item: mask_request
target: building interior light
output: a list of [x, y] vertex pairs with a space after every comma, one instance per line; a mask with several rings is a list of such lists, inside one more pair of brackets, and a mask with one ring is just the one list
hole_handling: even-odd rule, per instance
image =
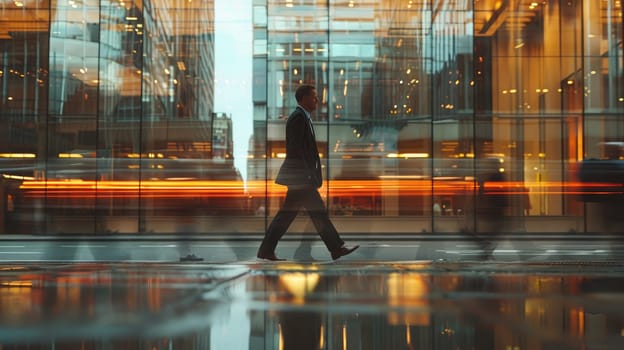
[[36, 158], [36, 154], [32, 153], [0, 153], [0, 158]]
[[58, 158], [83, 158], [85, 157], [81, 154], [75, 153], [59, 153], [58, 156]]
[[23, 181], [32, 181], [35, 179], [34, 177], [17, 175], [6, 174], [2, 174], [2, 177], [6, 179], [18, 180]]
[[413, 158], [428, 158], [430, 154], [426, 153], [388, 153], [387, 156], [389, 158], [402, 158], [406, 159]]

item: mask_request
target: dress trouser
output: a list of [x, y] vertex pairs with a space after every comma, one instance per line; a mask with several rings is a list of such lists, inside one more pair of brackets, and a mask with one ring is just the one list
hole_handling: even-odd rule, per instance
[[320, 236], [329, 251], [335, 251], [344, 245], [344, 241], [340, 237], [332, 222], [330, 221], [326, 207], [317, 189], [312, 187], [302, 189], [289, 187], [283, 206], [276, 215], [269, 226], [258, 252], [267, 253], [273, 253], [280, 239], [285, 233], [295, 218], [302, 207], [305, 208], [313, 223], [317, 232]]

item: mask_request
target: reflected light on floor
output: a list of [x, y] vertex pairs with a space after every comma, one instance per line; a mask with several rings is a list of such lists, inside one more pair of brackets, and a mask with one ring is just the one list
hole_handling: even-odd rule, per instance
[[301, 273], [288, 273], [280, 276], [280, 280], [286, 287], [288, 291], [292, 294], [294, 298], [293, 302], [297, 304], [305, 304], [305, 296], [310, 293], [315, 288], [317, 284], [319, 279], [319, 275], [315, 273]]
[[5, 287], [10, 287], [29, 288], [33, 287], [32, 281], [6, 281], [8, 282], [4, 282], [0, 283], [0, 286]]
[[[397, 312], [393, 311], [388, 313], [388, 320], [391, 325], [407, 325], [428, 326], [430, 318], [426, 309], [428, 305], [426, 298], [428, 291], [428, 285], [425, 279], [427, 275], [419, 274], [413, 274], [393, 273], [389, 275], [387, 282], [388, 288], [388, 305], [407, 311], [401, 312]], [[418, 309], [415, 311], [409, 311], [409, 309]]]
[[[305, 297], [315, 289], [320, 279], [320, 275], [314, 271], [319, 269], [315, 266], [308, 266], [302, 271], [280, 273], [279, 278], [280, 282], [285, 286], [288, 291], [293, 297], [293, 302], [296, 304], [305, 304]], [[289, 266], [297, 268], [298, 267], [304, 267], [296, 264], [288, 264], [280, 267], [281, 268], [285, 268]]]

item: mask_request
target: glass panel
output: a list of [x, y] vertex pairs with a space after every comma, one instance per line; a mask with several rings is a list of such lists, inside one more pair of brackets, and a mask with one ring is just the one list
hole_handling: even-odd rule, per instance
[[[396, 219], [400, 216], [427, 216], [425, 208], [431, 192], [428, 161], [430, 144], [429, 123], [423, 119], [430, 111], [427, 69], [428, 41], [431, 12], [428, 2], [403, 4], [391, 1], [373, 1], [369, 2], [337, 1], [330, 7], [330, 82], [328, 110], [330, 128], [329, 147], [330, 210], [343, 230], [356, 232], [363, 229], [363, 216], [375, 221], [384, 220], [385, 230], [401, 230], [403, 223]], [[422, 223], [422, 229], [428, 230], [429, 224], [427, 218]], [[353, 221], [350, 216], [359, 216]]]
[[92, 233], [96, 230], [94, 218], [96, 208], [98, 169], [97, 128], [99, 41], [99, 1], [74, 2], [52, 1], [50, 47], [49, 56], [50, 68], [47, 159], [46, 175], [47, 197], [46, 205], [47, 219], [46, 231], [52, 233]]
[[584, 47], [584, 69], [582, 79], [584, 103], [586, 112], [584, 122], [585, 149], [582, 166], [584, 171], [581, 180], [600, 184], [598, 188], [589, 189], [595, 194], [585, 198], [586, 222], [586, 230], [590, 232], [619, 232], [624, 222], [621, 214], [624, 207], [621, 195], [621, 161], [624, 157], [624, 122], [621, 115], [624, 109], [623, 60], [623, 52], [622, 5], [620, 1], [602, 1], [600, 2], [584, 2], [584, 22], [585, 26]]
[[[579, 145], [577, 116], [563, 113], [580, 113], [583, 106], [579, 87], [582, 83], [581, 61], [578, 57], [582, 27], [578, 20], [581, 6], [574, 2], [531, 2], [516, 0], [504, 2], [485, 1], [475, 2], [476, 68], [477, 92], [491, 94], [492, 100], [477, 98], [476, 160], [477, 198], [483, 198], [483, 190], [488, 187], [481, 183], [480, 177], [488, 177], [488, 172], [500, 182], [491, 202], [506, 205], [506, 210], [498, 212], [493, 208], [477, 208], [479, 230], [543, 231], [554, 230], [579, 230], [578, 221], [572, 215], [580, 215], [571, 195], [566, 194], [564, 181], [570, 179], [578, 154]], [[499, 215], [509, 216], [509, 220], [495, 222], [492, 227], [483, 213], [488, 211], [494, 219]], [[552, 221], [553, 225], [545, 225], [543, 220], [527, 220], [528, 216], [563, 217]], [[487, 205], [487, 200], [481, 200], [482, 204]]]
[[456, 232], [466, 228], [466, 215], [471, 216], [471, 199], [474, 174], [474, 136], [473, 123], [474, 101], [473, 90], [475, 85], [473, 59], [473, 22], [472, 2], [442, 2], [433, 20], [431, 72], [432, 76], [433, 146], [433, 192], [432, 204], [427, 199], [424, 213], [433, 213], [433, 228], [435, 232]]
[[[263, 0], [254, 0], [253, 23], [253, 42], [254, 47], [252, 69], [252, 93], [253, 105], [251, 127], [253, 132], [249, 137], [249, 145], [245, 168], [247, 188], [249, 192], [249, 214], [255, 216], [254, 228], [264, 233], [267, 205], [273, 192], [267, 191], [267, 184], [271, 183], [274, 176], [268, 173], [267, 162], [273, 162], [272, 158], [267, 157], [269, 144], [268, 140], [275, 137], [269, 138], [267, 124], [267, 81], [268, 77], [267, 73], [268, 57], [267, 31], [268, 19], [267, 3]], [[279, 57], [281, 52], [270, 53]]]
[[44, 217], [45, 191], [38, 191], [30, 196], [24, 196], [20, 188], [23, 181], [32, 182], [36, 175], [38, 180], [44, 177], [43, 171], [34, 169], [44, 169], [46, 158], [46, 116], [48, 108], [47, 94], [50, 69], [48, 63], [50, 12], [49, 1], [29, 1], [26, 7], [23, 2], [4, 1], [0, 3], [0, 167], [0, 214], [0, 233], [39, 233], [45, 231]]
[[97, 126], [98, 158], [97, 170], [99, 183], [101, 189], [98, 193], [96, 204], [97, 209], [96, 228], [97, 232], [114, 232], [133, 233], [138, 231], [140, 160], [140, 130], [142, 117], [141, 95], [143, 59], [143, 39], [144, 29], [143, 10], [140, 2], [103, 2], [101, 7], [99, 68], [99, 97]]
[[[223, 3], [176, 1], [174, 2], [144, 2], [145, 23], [142, 98], [143, 117], [141, 122], [140, 163], [141, 190], [139, 231], [154, 232], [231, 232], [239, 229], [240, 222], [226, 218], [247, 214], [247, 201], [240, 171], [236, 166], [235, 159], [245, 160], [246, 148], [240, 145], [240, 151], [235, 157], [233, 137], [247, 141], [249, 137], [236, 128], [234, 120], [246, 122], [244, 118], [250, 115], [249, 71], [239, 67], [250, 67], [251, 37], [238, 37], [251, 24], [251, 17], [239, 22], [241, 12], [235, 12], [231, 6], [225, 12]], [[223, 27], [216, 27], [217, 19]], [[222, 43], [218, 51], [218, 40]]]
[[[397, 211], [396, 197], [389, 203], [388, 188], [384, 187], [379, 178], [386, 170], [386, 166], [394, 167], [386, 162], [385, 155], [388, 150], [396, 147], [397, 130], [393, 130], [387, 122], [388, 109], [384, 105], [385, 101], [381, 94], [389, 88], [387, 69], [383, 68], [378, 58], [384, 46], [384, 35], [375, 35], [376, 21], [389, 11], [387, 2], [363, 1], [355, 6], [353, 2], [338, 1], [331, 3], [330, 14], [330, 26], [331, 34], [329, 70], [328, 110], [330, 130], [329, 135], [329, 159], [330, 213], [338, 218], [343, 230], [348, 229], [349, 217], [357, 215], [359, 221], [364, 217], [373, 216], [377, 217]], [[369, 191], [356, 191], [357, 186], [362, 186]]]
[[[584, 7], [586, 22], [584, 44], [585, 63], [584, 68], [584, 94], [585, 112], [590, 113], [612, 113], [621, 112], [624, 108], [624, 87], [622, 83], [622, 35], [622, 6], [620, 1], [601, 1], [597, 2], [584, 2]], [[612, 131], [619, 131], [622, 138], [621, 128]]]

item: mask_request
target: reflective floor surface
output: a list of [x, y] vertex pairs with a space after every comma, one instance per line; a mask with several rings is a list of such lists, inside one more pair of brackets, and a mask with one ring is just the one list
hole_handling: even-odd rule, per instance
[[23, 263], [0, 266], [0, 349], [269, 349], [494, 349], [509, 350], [540, 349], [624, 349], [624, 265], [616, 262], [537, 262], [463, 261], [451, 262], [424, 260], [367, 262], [346, 260], [335, 262], [306, 262], [262, 263], [251, 261], [229, 264], [142, 262]]

